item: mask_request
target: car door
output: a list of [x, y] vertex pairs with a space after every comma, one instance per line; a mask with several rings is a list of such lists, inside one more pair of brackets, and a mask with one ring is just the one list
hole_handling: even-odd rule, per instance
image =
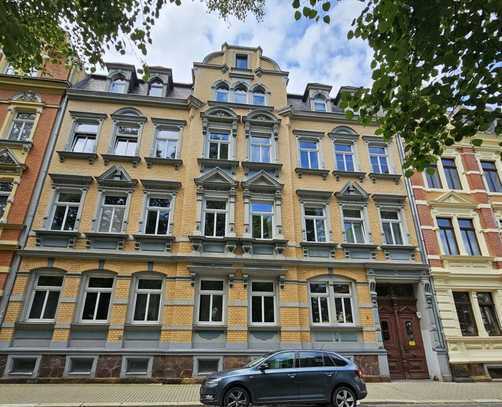
[[297, 365], [298, 367], [297, 380], [299, 388], [299, 394], [298, 399], [302, 401], [329, 401], [330, 385], [334, 372], [333, 368], [325, 365], [323, 352], [311, 351], [302, 351], [297, 353]]
[[298, 387], [296, 379], [296, 375], [298, 370], [295, 365], [295, 352], [290, 352], [286, 351], [273, 355], [264, 362], [268, 364], [268, 369], [260, 370], [259, 365], [256, 370], [256, 374], [253, 374], [249, 379], [249, 384], [254, 397], [255, 402], [259, 403], [274, 402], [280, 402], [296, 400], [298, 396]]

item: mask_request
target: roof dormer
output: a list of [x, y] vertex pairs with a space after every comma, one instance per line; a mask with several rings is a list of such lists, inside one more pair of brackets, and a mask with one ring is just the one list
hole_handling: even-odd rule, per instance
[[117, 63], [105, 63], [108, 71], [108, 82], [107, 91], [113, 93], [126, 94], [137, 85], [138, 81], [134, 65]]
[[318, 112], [330, 112], [331, 110], [330, 91], [331, 93], [332, 86], [318, 83], [309, 83], [306, 87], [303, 97], [303, 101], [307, 103], [310, 108], [310, 110]]

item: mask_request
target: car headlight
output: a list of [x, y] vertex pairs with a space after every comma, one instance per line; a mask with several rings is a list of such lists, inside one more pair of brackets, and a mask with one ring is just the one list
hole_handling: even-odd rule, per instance
[[208, 387], [214, 387], [218, 385], [221, 380], [221, 378], [215, 378], [206, 381], [205, 384]]

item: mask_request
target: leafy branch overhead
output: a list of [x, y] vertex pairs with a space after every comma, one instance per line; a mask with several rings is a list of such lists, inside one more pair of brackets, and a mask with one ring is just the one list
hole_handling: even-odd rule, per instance
[[[348, 114], [359, 118], [363, 123], [376, 122], [378, 128], [377, 133], [389, 138], [398, 134], [405, 139], [406, 158], [405, 167], [409, 175], [413, 169], [421, 171], [433, 163], [446, 147], [466, 139], [478, 146], [481, 141], [474, 136], [480, 132], [493, 131], [500, 135], [502, 50], [502, 36], [500, 30], [501, 0], [360, 0], [366, 7], [354, 21], [347, 37], [365, 40], [373, 50], [372, 71], [372, 86], [367, 89], [357, 89], [351, 94], [345, 94], [342, 101]], [[112, 47], [122, 54], [129, 47], [138, 49], [144, 56], [151, 41], [152, 30], [163, 8], [182, 4], [180, 0], [82, 0], [0, 0], [0, 46], [14, 67], [25, 72], [42, 67], [44, 55], [54, 58], [77, 58], [91, 66], [101, 63], [103, 52]], [[203, 0], [209, 11], [218, 13], [222, 18], [233, 17], [243, 20], [251, 13], [259, 20], [264, 16], [265, 0]], [[291, 4], [294, 19], [330, 24], [337, 12], [336, 3], [349, 0], [293, 0]]]

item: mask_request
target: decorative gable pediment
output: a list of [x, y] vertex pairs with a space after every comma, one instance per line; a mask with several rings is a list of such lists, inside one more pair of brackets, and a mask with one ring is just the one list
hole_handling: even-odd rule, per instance
[[106, 187], [125, 188], [132, 188], [137, 184], [137, 180], [131, 178], [127, 171], [123, 167], [118, 165], [114, 165], [97, 178], [98, 185]]
[[228, 190], [232, 189], [236, 187], [236, 181], [224, 171], [220, 167], [215, 167], [210, 170], [206, 173], [194, 179], [194, 181], [199, 188], [213, 190]]
[[274, 193], [282, 191], [283, 185], [268, 173], [262, 170], [256, 174], [245, 181], [241, 183], [245, 193], [249, 192]]
[[258, 109], [251, 112], [244, 118], [245, 126], [245, 133], [246, 137], [250, 136], [253, 128], [258, 128], [271, 129], [273, 136], [276, 140], [278, 139], [279, 129], [280, 120], [275, 117], [271, 112], [262, 109]]
[[25, 168], [24, 164], [19, 163], [14, 154], [13, 154], [7, 149], [2, 149], [0, 152], [0, 172], [6, 172], [10, 173], [21, 174]]
[[442, 207], [463, 208], [476, 208], [477, 204], [473, 202], [467, 197], [460, 194], [456, 192], [452, 191], [442, 195], [438, 198], [430, 202], [430, 207]]
[[345, 185], [340, 191], [335, 194], [338, 200], [342, 201], [357, 202], [367, 202], [368, 198], [368, 193], [356, 182], [349, 181]]
[[215, 106], [211, 108], [206, 111], [201, 113], [203, 128], [203, 134], [207, 134], [209, 128], [211, 123], [216, 123], [220, 126], [228, 127], [234, 137], [236, 137], [237, 133], [237, 128], [239, 120], [239, 116], [232, 110], [226, 107]]

